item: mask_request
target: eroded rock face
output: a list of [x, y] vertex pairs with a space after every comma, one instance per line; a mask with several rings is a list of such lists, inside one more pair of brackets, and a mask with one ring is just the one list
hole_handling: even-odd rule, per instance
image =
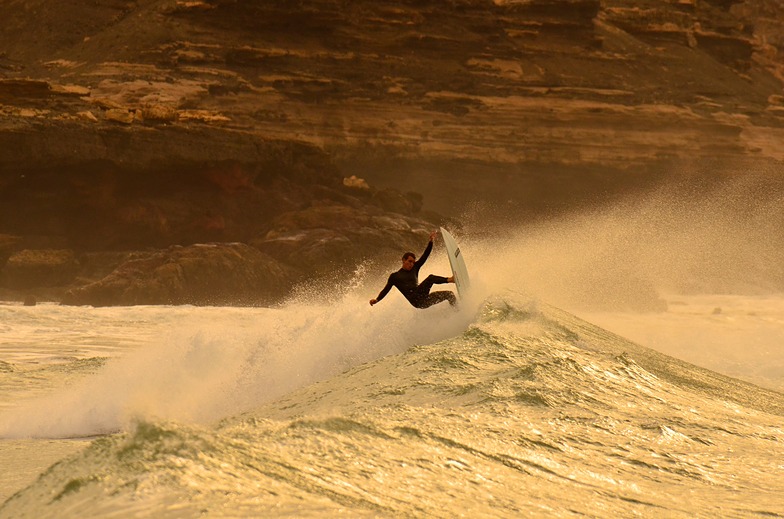
[[[781, 91], [781, 6], [769, 0], [725, 1], [576, 0], [421, 2], [312, 0], [294, 5], [284, 1], [116, 2], [60, 7], [33, 0], [28, 11], [0, 6], [0, 17], [6, 21], [0, 40], [0, 94], [7, 116], [0, 128], [23, 137], [28, 153], [21, 160], [16, 142], [0, 150], [0, 164], [11, 166], [41, 161], [110, 160], [142, 171], [152, 160], [171, 161], [238, 159], [259, 154], [245, 145], [247, 134], [288, 142], [305, 141], [333, 152], [347, 168], [361, 157], [370, 171], [346, 171], [379, 186], [394, 185], [394, 172], [384, 168], [391, 157], [434, 162], [457, 177], [476, 175], [464, 162], [494, 164], [524, 183], [541, 170], [578, 177], [586, 170], [604, 168], [620, 183], [632, 172], [660, 173], [673, 162], [725, 156], [768, 155], [768, 150], [743, 138], [745, 127], [778, 133], [783, 115], [768, 109], [767, 97]], [[462, 201], [477, 190], [455, 181]], [[34, 41], [25, 37], [43, 25], [50, 29]], [[440, 191], [415, 188], [433, 203]], [[56, 136], [35, 139], [56, 121]], [[532, 196], [534, 200], [551, 190], [546, 185]], [[526, 191], [513, 189], [514, 196], [523, 197]], [[726, 114], [743, 115], [730, 121]], [[89, 111], [96, 121], [84, 120]]]
[[[0, 6], [0, 234], [20, 237], [13, 245], [0, 241], [1, 275], [10, 281], [7, 260], [22, 249], [71, 249], [79, 260], [71, 301], [82, 285], [99, 281], [118, 265], [141, 261], [138, 250], [172, 258], [171, 246], [215, 242], [248, 242], [290, 267], [324, 271], [363, 258], [420, 249], [423, 231], [440, 220], [428, 210], [454, 216], [478, 200], [503, 207], [502, 213], [526, 218], [604, 201], [625, 193], [645, 190], [688, 169], [696, 177], [712, 179], [742, 171], [779, 171], [783, 162], [784, 110], [780, 99], [784, 77], [782, 6], [773, 0], [559, 0], [359, 1], [207, 0], [195, 2], [105, 0], [76, 4], [28, 0], [22, 10], [13, 2]], [[139, 301], [183, 300], [196, 295], [171, 261], [154, 267], [159, 284], [148, 283], [149, 299], [130, 282], [130, 266], [102, 289], [82, 292], [82, 302]], [[768, 185], [784, 191], [784, 182], [775, 178]], [[47, 245], [27, 247], [32, 236]]]
[[[422, 198], [383, 189], [383, 199], [405, 201], [395, 209], [407, 214], [389, 213], [374, 189], [366, 184], [360, 189], [342, 184], [341, 178], [323, 155], [305, 146], [302, 153], [267, 158], [266, 163], [213, 162], [195, 163], [176, 169], [160, 171], [158, 177], [134, 179], [101, 162], [60, 177], [55, 170], [47, 173], [33, 191], [22, 177], [6, 189], [8, 196], [25, 196], [29, 190], [48, 202], [21, 214], [0, 206], [5, 222], [16, 221], [15, 229], [32, 233], [40, 243], [66, 242], [78, 246], [78, 261], [66, 268], [52, 264], [39, 264], [33, 272], [29, 259], [24, 265], [15, 260], [0, 265], [6, 288], [15, 289], [54, 285], [71, 289], [63, 301], [70, 304], [116, 305], [123, 304], [259, 304], [283, 297], [303, 271], [311, 276], [326, 276], [352, 269], [359, 261], [380, 257], [394, 248], [421, 239], [425, 229], [434, 229], [436, 224], [413, 217]], [[215, 245], [202, 250], [199, 241], [248, 242], [272, 256], [266, 261], [247, 261], [248, 269], [258, 268], [263, 284], [253, 282], [249, 269], [240, 275], [242, 282], [213, 286], [208, 290], [200, 286], [200, 279], [230, 279], [238, 273], [210, 274], [220, 270], [208, 260], [223, 249]], [[25, 242], [25, 238], [3, 234], [0, 240], [0, 260], [12, 257]], [[205, 257], [201, 264], [195, 264], [182, 250]], [[206, 270], [206, 275], [194, 275], [185, 264]], [[37, 236], [44, 227], [55, 236]], [[185, 249], [166, 247], [172, 242], [184, 245]]]
[[397, 213], [388, 213], [373, 206], [357, 208], [333, 204], [324, 204], [310, 207], [300, 211], [285, 213], [273, 219], [271, 231], [252, 241], [252, 245], [284, 262], [318, 275], [333, 270], [346, 271], [364, 260], [396, 258], [408, 250], [419, 250], [425, 246], [430, 232], [436, 229], [436, 224], [422, 219]]
[[99, 281], [68, 291], [63, 300], [64, 304], [79, 305], [87, 304], [96, 306], [197, 304], [202, 305], [260, 305], [273, 303], [287, 293], [300, 274], [270, 257], [247, 245], [236, 243], [213, 243], [171, 248], [150, 253], [147, 257], [126, 261], [109, 275]]
[[2, 276], [0, 280], [5, 287], [19, 289], [25, 289], [41, 287], [63, 286], [73, 281], [79, 269], [78, 263], [74, 252], [70, 250], [33, 250], [25, 249], [11, 255], [2, 270]]

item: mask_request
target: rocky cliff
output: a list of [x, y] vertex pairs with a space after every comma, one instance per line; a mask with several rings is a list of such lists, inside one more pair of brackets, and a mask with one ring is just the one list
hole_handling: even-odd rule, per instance
[[[0, 221], [0, 261], [7, 290], [56, 283], [55, 297], [70, 289], [69, 301], [91, 303], [84, 286], [100, 282], [140, 250], [167, 256], [182, 271], [183, 255], [170, 247], [207, 243], [244, 243], [261, 252], [280, 282], [258, 301], [279, 295], [315, 264], [323, 270], [405, 248], [420, 249], [427, 230], [439, 217], [421, 207], [449, 216], [478, 200], [501, 204], [524, 217], [561, 210], [653, 186], [685, 171], [699, 183], [742, 172], [764, 172], [773, 191], [782, 187], [778, 174], [784, 155], [784, 55], [784, 7], [772, 0], [529, 0], [371, 1], [101, 0], [94, 2], [4, 1], [0, 11]], [[180, 281], [181, 290], [147, 302], [201, 301]], [[61, 274], [49, 276], [23, 274], [26, 264], [34, 270], [54, 261]], [[234, 248], [226, 253], [257, 265], [261, 258]], [[118, 295], [102, 295], [101, 304], [133, 301]]]

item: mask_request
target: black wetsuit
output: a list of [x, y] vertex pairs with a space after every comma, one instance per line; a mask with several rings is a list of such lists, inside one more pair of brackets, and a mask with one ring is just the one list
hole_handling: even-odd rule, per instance
[[429, 293], [434, 284], [443, 284], [448, 283], [448, 278], [442, 276], [430, 275], [419, 285], [418, 280], [419, 271], [427, 259], [433, 247], [433, 242], [431, 241], [419, 259], [415, 263], [411, 270], [400, 269], [389, 276], [386, 286], [381, 291], [375, 300], [380, 301], [386, 296], [394, 285], [415, 308], [426, 308], [442, 301], [449, 301], [451, 305], [456, 305], [456, 296], [450, 291], [440, 291]]

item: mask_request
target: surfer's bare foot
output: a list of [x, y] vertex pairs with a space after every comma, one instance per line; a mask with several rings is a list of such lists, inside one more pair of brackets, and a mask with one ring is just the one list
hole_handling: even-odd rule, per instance
[[454, 281], [454, 276], [447, 278], [447, 280], [448, 282], [453, 283]]

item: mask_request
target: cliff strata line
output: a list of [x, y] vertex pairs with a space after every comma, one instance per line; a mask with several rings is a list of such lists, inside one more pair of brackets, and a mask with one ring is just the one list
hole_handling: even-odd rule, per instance
[[[5, 30], [0, 35], [0, 233], [16, 238], [10, 250], [72, 250], [78, 255], [212, 242], [279, 243], [283, 235], [299, 236], [321, 262], [331, 255], [373, 257], [375, 224], [403, 219], [406, 224], [376, 229], [381, 233], [403, 232], [392, 243], [415, 242], [439, 216], [419, 211], [418, 191], [430, 209], [452, 216], [477, 199], [502, 204], [529, 218], [658, 185], [687, 169], [696, 182], [715, 182], [738, 171], [771, 172], [781, 168], [784, 112], [781, 6], [772, 1], [684, 0], [376, 1], [342, 2], [107, 0], [89, 3], [32, 1], [0, 5]], [[331, 228], [280, 228], [281, 215], [325, 206], [349, 207], [356, 222], [352, 235], [328, 238]], [[268, 244], [283, 266], [294, 268], [291, 250]], [[341, 179], [353, 176], [369, 181], [369, 190], [346, 189]], [[775, 191], [782, 187], [775, 174], [764, 180]], [[352, 245], [331, 251], [326, 244], [344, 242]]]

